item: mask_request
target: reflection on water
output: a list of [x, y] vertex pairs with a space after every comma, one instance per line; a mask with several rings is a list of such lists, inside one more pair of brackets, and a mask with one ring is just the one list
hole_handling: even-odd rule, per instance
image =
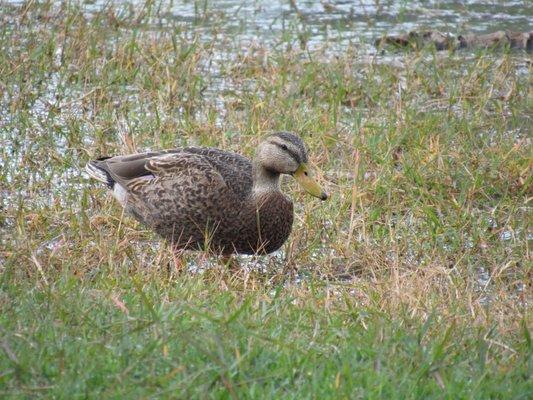
[[[532, 29], [533, 3], [526, 1], [488, 2], [479, 0], [461, 1], [448, 0], [436, 1], [322, 0], [258, 0], [252, 1], [234, 0], [154, 1], [127, 1], [89, 0], [81, 3], [88, 17], [107, 9], [115, 9], [119, 16], [148, 11], [154, 16], [145, 29], [164, 30], [168, 27], [179, 27], [195, 33], [208, 42], [223, 35], [231, 36], [232, 41], [247, 44], [259, 42], [263, 45], [275, 46], [284, 43], [283, 32], [299, 33], [298, 40], [312, 50], [327, 44], [342, 52], [346, 45], [355, 43], [372, 52], [370, 44], [381, 35], [425, 29], [434, 29], [455, 34], [463, 34], [467, 32], [489, 32], [508, 29], [518, 31], [528, 31]], [[6, 0], [5, 5], [21, 5], [26, 2], [16, 0]]]

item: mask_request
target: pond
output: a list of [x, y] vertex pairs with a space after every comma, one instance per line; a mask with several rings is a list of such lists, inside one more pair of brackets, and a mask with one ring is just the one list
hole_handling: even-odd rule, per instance
[[[500, 30], [528, 31], [532, 29], [533, 3], [526, 1], [489, 2], [481, 0], [457, 1], [450, 0], [438, 1], [400, 1], [360, 0], [356, 1], [338, 0], [323, 1], [267, 0], [244, 1], [240, 0], [152, 1], [123, 1], [91, 0], [80, 3], [88, 16], [110, 9], [118, 10], [119, 14], [138, 13], [142, 9], [154, 16], [144, 30], [161, 30], [177, 27], [200, 36], [207, 42], [225, 35], [244, 46], [254, 43], [272, 46], [284, 44], [285, 40], [297, 33], [301, 44], [312, 50], [327, 45], [342, 53], [347, 46], [355, 44], [369, 52], [374, 51], [372, 43], [383, 35], [431, 29], [456, 35], [468, 33], [485, 33]], [[23, 6], [26, 2], [9, 0], [3, 2], [3, 6]], [[51, 4], [62, 4], [52, 0]]]

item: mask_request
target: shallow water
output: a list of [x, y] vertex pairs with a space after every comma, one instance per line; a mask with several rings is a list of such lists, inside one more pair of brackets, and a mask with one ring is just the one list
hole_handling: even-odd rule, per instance
[[[484, 33], [498, 30], [531, 31], [533, 19], [533, 2], [525, 1], [490, 2], [478, 0], [462, 1], [445, 0], [441, 1], [423, 1], [335, 0], [325, 1], [309, 0], [303, 1], [257, 0], [253, 1], [231, 0], [209, 0], [181, 1], [154, 1], [150, 9], [155, 16], [145, 30], [164, 30], [171, 27], [180, 27], [196, 34], [208, 42], [221, 35], [230, 36], [232, 41], [241, 43], [245, 46], [254, 43], [272, 46], [283, 44], [285, 40], [283, 34], [287, 32], [299, 34], [300, 45], [305, 44], [311, 50], [321, 47], [326, 43], [340, 52], [348, 45], [357, 44], [369, 51], [373, 51], [372, 42], [383, 35], [406, 32], [413, 30], [435, 29], [455, 35], [473, 32]], [[137, 11], [150, 2], [140, 1], [126, 1], [91, 0], [83, 2], [83, 7], [88, 17], [111, 8], [123, 15]], [[7, 0], [2, 4], [20, 6], [25, 2], [17, 0]]]

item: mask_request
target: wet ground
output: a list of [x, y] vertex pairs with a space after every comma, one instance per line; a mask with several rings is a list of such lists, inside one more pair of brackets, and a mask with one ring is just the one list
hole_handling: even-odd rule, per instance
[[[206, 1], [173, 1], [167, 2], [85, 1], [82, 8], [88, 19], [112, 9], [114, 14], [127, 20], [132, 13], [142, 15], [143, 7], [150, 8], [152, 18], [134, 29], [158, 33], [168, 31], [206, 43], [214, 43], [212, 56], [204, 62], [207, 86], [205, 91], [218, 106], [219, 118], [223, 118], [227, 103], [220, 97], [226, 90], [235, 90], [227, 80], [217, 78], [227, 62], [253, 51], [294, 49], [320, 53], [328, 57], [341, 56], [349, 50], [361, 61], [368, 57], [375, 57], [401, 65], [403, 55], [377, 52], [373, 44], [375, 40], [385, 35], [417, 30], [434, 29], [452, 34], [483, 33], [499, 30], [530, 31], [533, 27], [533, 1], [512, 1], [490, 5], [485, 1], [383, 1], [236, 1], [232, 0]], [[17, 192], [2, 187], [0, 206], [7, 208], [15, 202], [24, 200], [49, 205], [55, 203], [69, 204], [73, 201], [65, 195], [64, 186], [84, 185], [85, 181], [79, 177], [79, 165], [72, 165], [60, 173], [48, 176], [43, 191], [39, 191], [39, 180], [43, 180], [43, 176], [28, 176], [29, 182]], [[0, 161], [3, 170], [16, 171], [15, 164], [20, 163], [25, 154], [31, 152], [32, 142], [19, 142], [17, 123], [13, 113], [2, 104], [8, 98], [5, 92], [0, 99], [0, 145], [4, 150], [4, 159]], [[47, 90], [43, 90], [33, 108], [34, 128], [38, 132], [40, 118], [46, 118], [50, 105], [56, 102], [59, 82], [53, 73], [47, 84]], [[18, 30], [20, 22], [20, 9], [26, 6], [26, 2], [4, 1], [0, 6], [0, 16], [6, 30]], [[77, 100], [85, 94], [74, 87], [70, 93], [62, 88], [61, 96], [64, 112], [54, 122], [59, 131], [64, 122], [63, 117], [79, 113]], [[68, 148], [68, 139], [59, 134], [54, 145], [59, 154]], [[17, 178], [14, 171], [4, 176], [6, 184], [10, 184]], [[503, 230], [501, 240], [508, 241], [512, 232]], [[5, 232], [13, 225], [14, 221], [4, 221]], [[527, 74], [528, 68], [525, 61], [522, 65], [522, 74]], [[52, 3], [52, 8], [60, 8], [60, 2]], [[120, 30], [127, 32], [130, 28], [125, 24]], [[133, 91], [128, 96], [136, 96]], [[11, 148], [11, 156], [6, 156]]]

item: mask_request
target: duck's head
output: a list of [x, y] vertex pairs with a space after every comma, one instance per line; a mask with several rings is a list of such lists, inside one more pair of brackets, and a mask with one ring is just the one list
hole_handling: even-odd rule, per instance
[[313, 177], [312, 173], [308, 166], [308, 158], [306, 149], [304, 144], [300, 137], [292, 133], [286, 132], [279, 132], [268, 136], [265, 140], [261, 142], [256, 152], [255, 161], [261, 168], [275, 175], [284, 174], [292, 175], [297, 181], [302, 188], [310, 194], [323, 200], [327, 200], [328, 196], [322, 189]]

